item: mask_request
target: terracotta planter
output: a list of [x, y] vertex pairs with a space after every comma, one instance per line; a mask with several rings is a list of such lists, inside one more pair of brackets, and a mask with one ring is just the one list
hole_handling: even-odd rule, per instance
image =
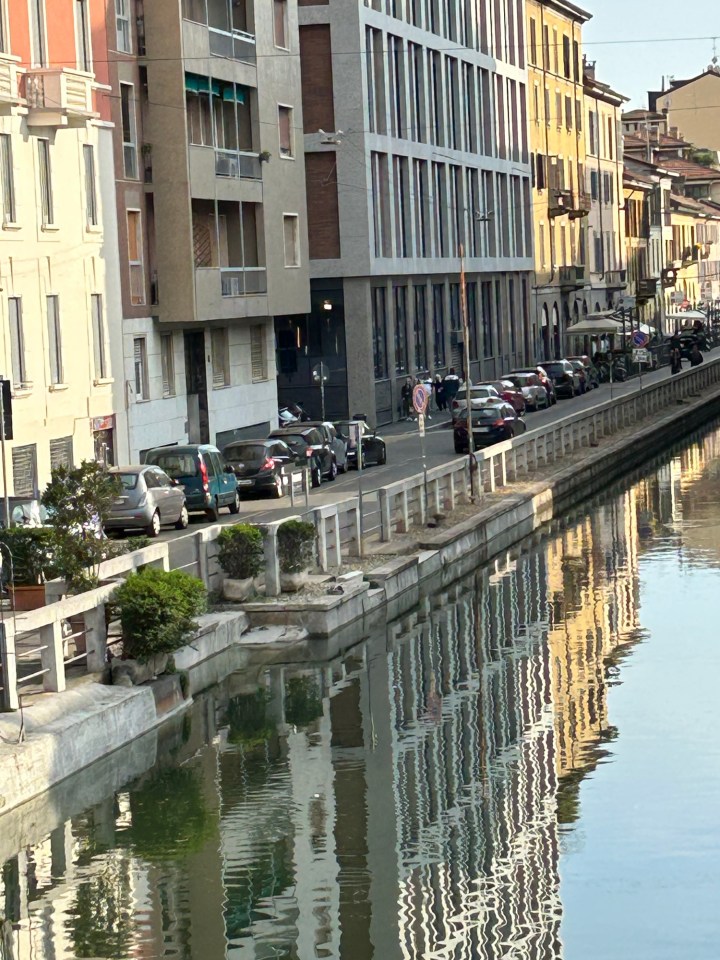
[[256, 594], [254, 578], [250, 577], [245, 579], [236, 579], [226, 578], [223, 582], [223, 598], [228, 601], [241, 603], [247, 601]]
[[307, 582], [307, 573], [304, 571], [301, 572], [285, 573], [280, 572], [280, 581], [281, 591], [285, 593], [294, 593], [300, 591]]
[[8, 590], [13, 603], [13, 609], [17, 612], [25, 612], [30, 611], [44, 607], [46, 603], [45, 584], [39, 585], [9, 585]]

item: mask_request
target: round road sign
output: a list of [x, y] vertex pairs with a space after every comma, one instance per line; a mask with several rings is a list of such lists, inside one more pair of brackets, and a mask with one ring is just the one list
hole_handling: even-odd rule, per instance
[[649, 342], [649, 338], [647, 334], [642, 331], [638, 329], [633, 332], [632, 339], [632, 343], [634, 347], [638, 348], [642, 348], [646, 346]]
[[413, 390], [413, 405], [415, 410], [418, 414], [422, 414], [426, 411], [430, 398], [429, 391], [426, 385], [422, 384], [417, 384]]

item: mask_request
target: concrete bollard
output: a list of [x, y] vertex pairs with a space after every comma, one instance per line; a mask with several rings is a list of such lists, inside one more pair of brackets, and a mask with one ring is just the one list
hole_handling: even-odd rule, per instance
[[86, 634], [87, 672], [102, 672], [106, 664], [107, 646], [107, 631], [105, 607], [105, 603], [99, 603], [97, 607], [87, 611], [83, 615]]
[[267, 533], [264, 544], [265, 566], [265, 590], [266, 596], [273, 597], [279, 596], [281, 592], [280, 577], [280, 570], [277, 537], [278, 524], [270, 524], [267, 529]]
[[15, 640], [11, 624], [7, 623], [0, 623], [0, 665], [2, 666], [3, 688], [0, 692], [0, 705], [4, 711], [13, 711], [19, 709], [19, 701], [17, 689], [17, 674]]
[[62, 625], [59, 619], [45, 626], [41, 627], [39, 631], [42, 649], [40, 653], [42, 669], [46, 671], [43, 676], [43, 687], [46, 692], [63, 692], [66, 688], [66, 683], [64, 663]]

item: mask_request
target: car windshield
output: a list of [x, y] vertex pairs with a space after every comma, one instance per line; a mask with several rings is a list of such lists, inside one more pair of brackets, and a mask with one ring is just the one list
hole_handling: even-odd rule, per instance
[[489, 406], [473, 413], [473, 424], [489, 420], [504, 419], [504, 412], [503, 408], [495, 406]]
[[181, 453], [177, 452], [155, 453], [147, 459], [149, 462], [160, 467], [170, 478], [175, 479], [183, 477], [192, 477], [196, 476], [198, 470], [195, 455], [190, 452]]
[[120, 473], [115, 475], [118, 476], [123, 489], [124, 490], [132, 490], [136, 489], [139, 475], [136, 473]]
[[263, 460], [267, 455], [267, 450], [263, 444], [249, 444], [228, 445], [224, 450], [224, 456], [227, 461], [258, 462]]
[[515, 386], [520, 388], [528, 386], [530, 382], [530, 379], [529, 375], [516, 375], [511, 378], [511, 381]]
[[282, 435], [282, 441], [288, 445], [294, 454], [304, 453], [311, 441], [307, 439], [300, 434], [297, 435]]
[[548, 373], [559, 373], [566, 372], [565, 364], [558, 362], [556, 363], [552, 362], [546, 364], [545, 368]]

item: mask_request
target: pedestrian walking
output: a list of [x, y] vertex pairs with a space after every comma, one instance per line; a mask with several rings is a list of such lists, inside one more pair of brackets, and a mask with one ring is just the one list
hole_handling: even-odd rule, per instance
[[413, 382], [411, 377], [407, 377], [405, 382], [401, 390], [402, 414], [406, 421], [411, 421], [414, 419], [411, 414], [412, 408]]
[[426, 419], [431, 421], [432, 417], [431, 414], [432, 410], [433, 390], [433, 383], [431, 374], [427, 370], [420, 379], [427, 392], [428, 400], [426, 411]]
[[690, 359], [690, 363], [691, 367], [695, 367], [700, 365], [703, 363], [704, 359], [700, 350], [698, 343], [694, 343], [691, 350]]
[[673, 338], [671, 345], [670, 361], [671, 371], [673, 375], [680, 373], [682, 370], [682, 356], [680, 346], [679, 339]]
[[435, 379], [432, 385], [434, 396], [436, 409], [439, 411], [445, 411], [447, 407], [445, 396], [444, 384], [440, 374], [436, 374]]
[[446, 407], [451, 409], [454, 400], [460, 388], [460, 379], [457, 375], [454, 368], [452, 366], [443, 381], [444, 387], [444, 392]]

